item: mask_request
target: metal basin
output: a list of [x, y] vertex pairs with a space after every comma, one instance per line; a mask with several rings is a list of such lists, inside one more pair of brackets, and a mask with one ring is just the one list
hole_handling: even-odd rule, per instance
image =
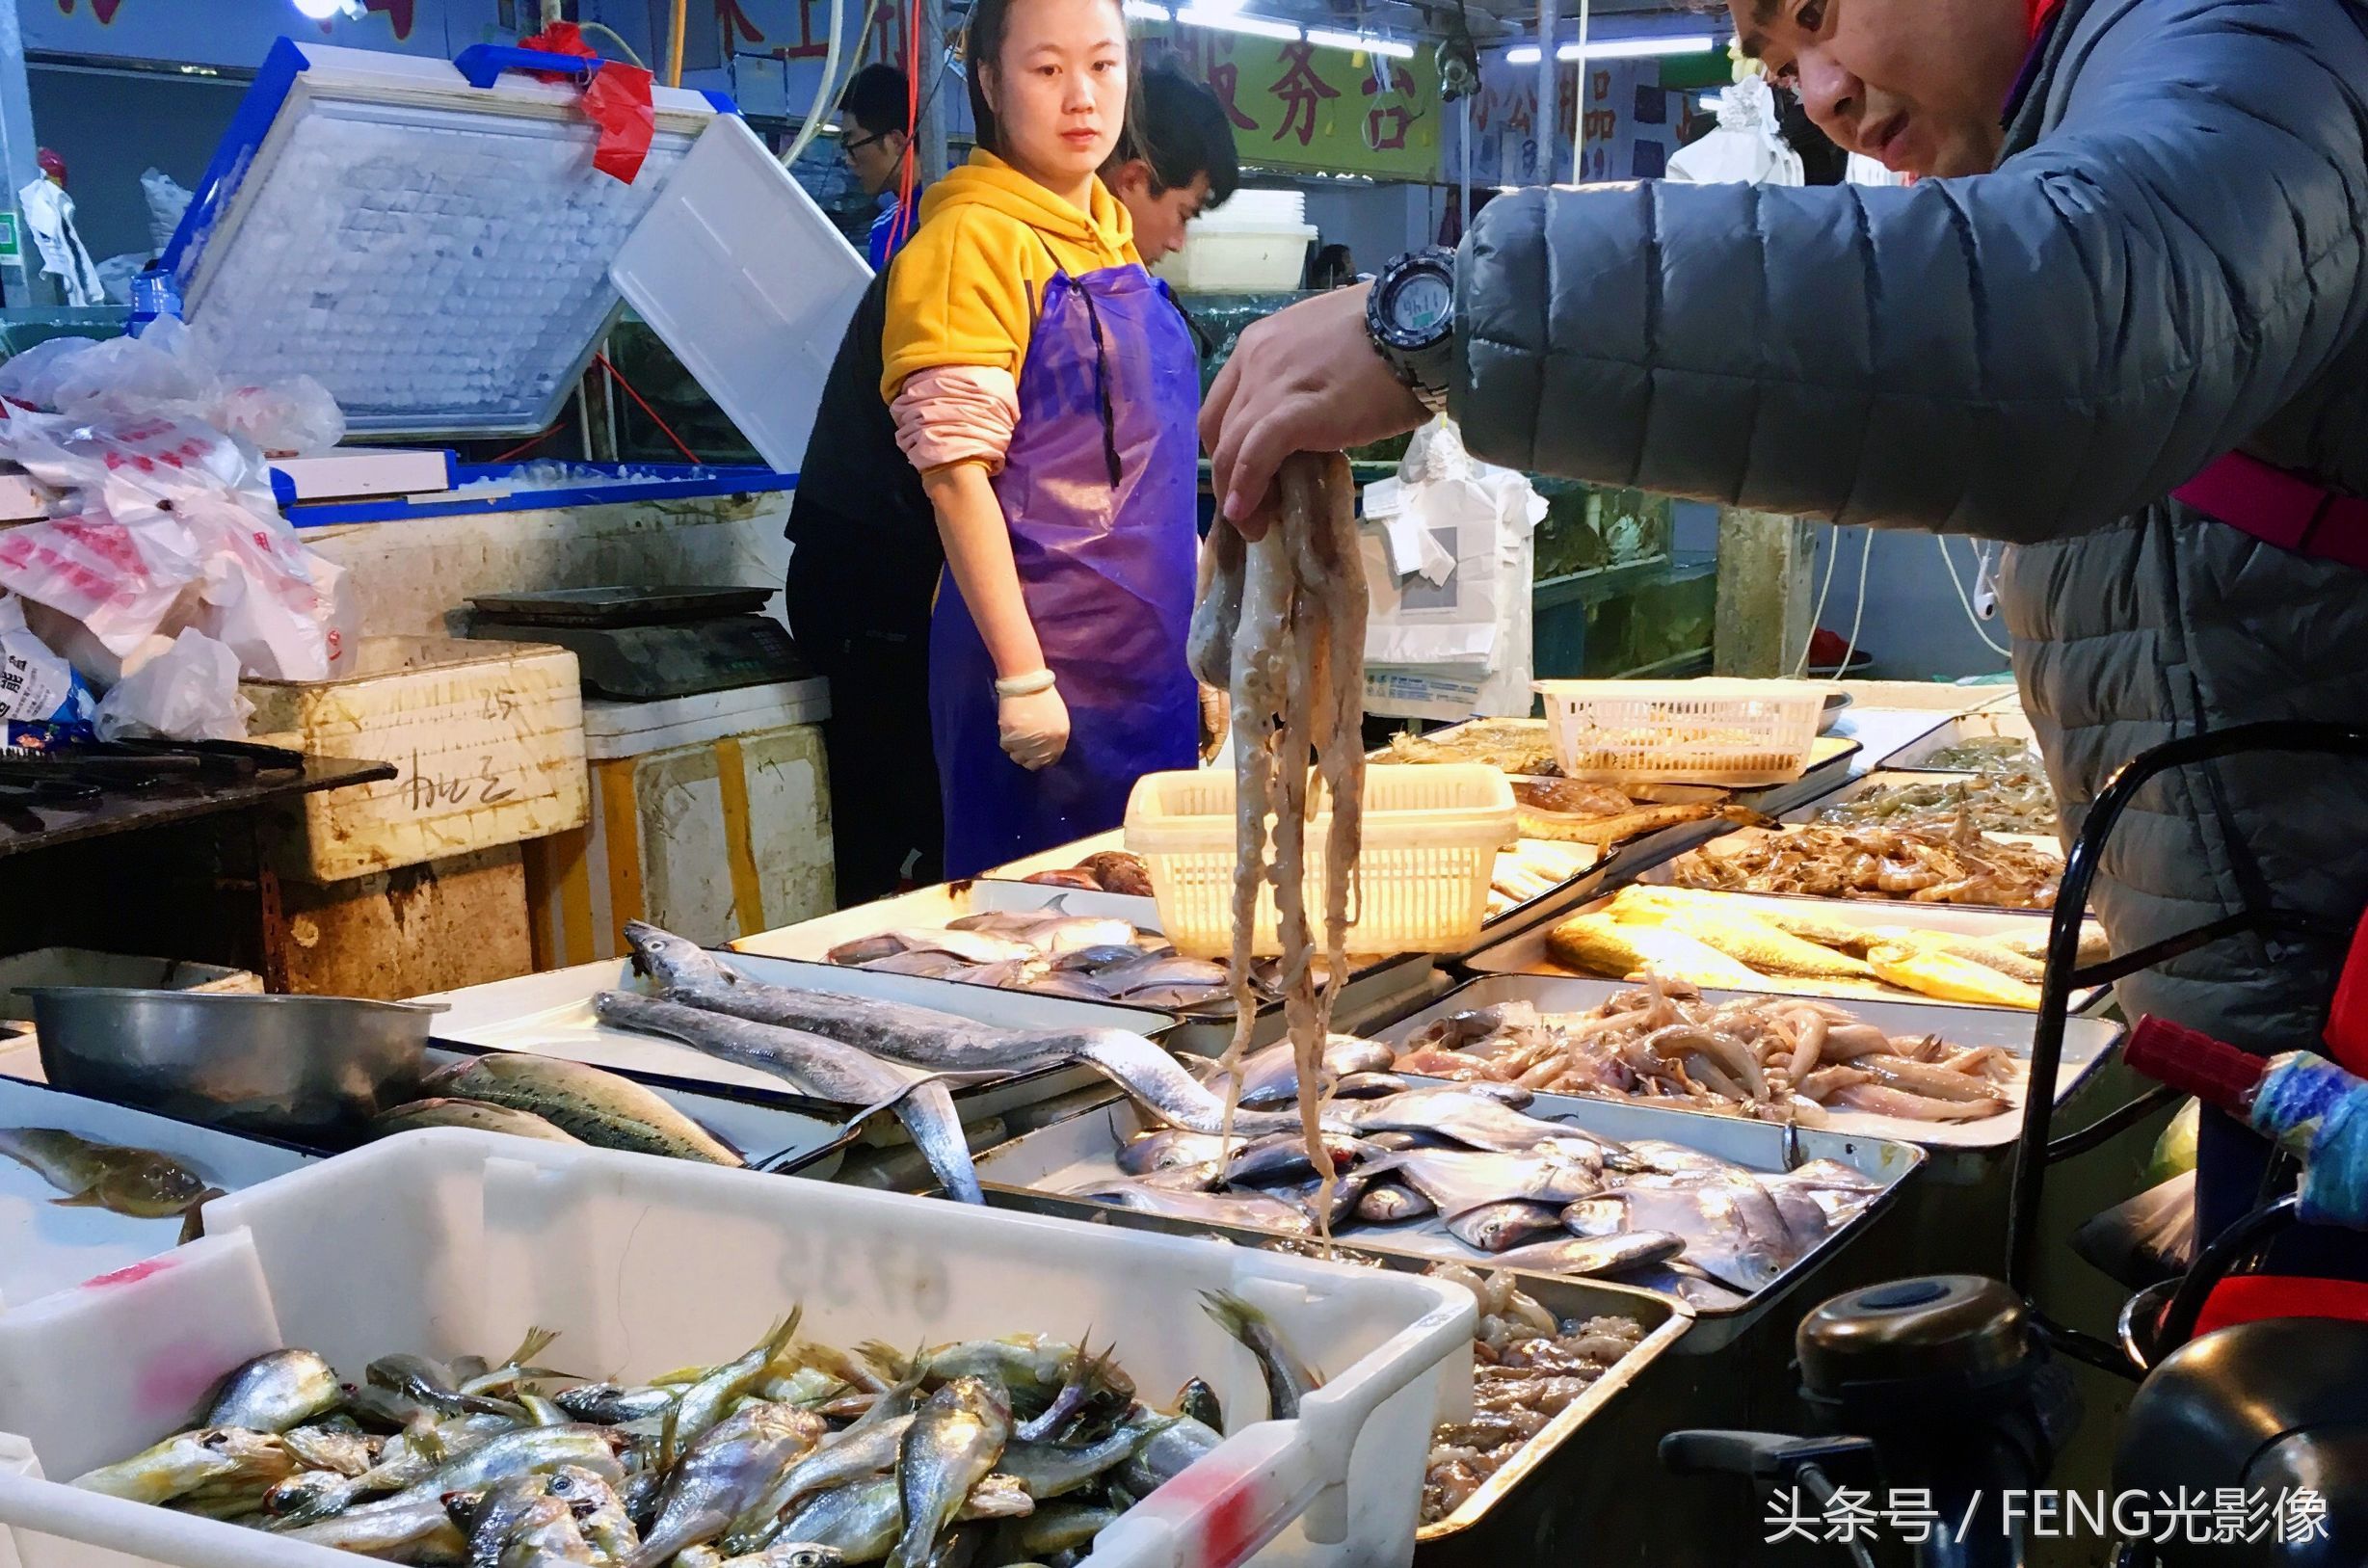
[[439, 1004], [394, 1003], [327, 997], [235, 995], [92, 987], [33, 987], [23, 993], [32, 998], [43, 1071], [56, 1087], [201, 1124], [316, 1139], [354, 1129], [380, 1110], [412, 1098], [422, 1075], [424, 1047]]

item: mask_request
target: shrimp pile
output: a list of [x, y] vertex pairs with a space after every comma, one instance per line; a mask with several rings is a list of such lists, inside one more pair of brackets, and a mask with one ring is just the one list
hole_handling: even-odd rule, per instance
[[[1255, 544], [1221, 526], [1211, 534], [1209, 577], [1192, 619], [1188, 657], [1201, 682], [1230, 692], [1237, 810], [1232, 979], [1237, 1023], [1222, 1066], [1238, 1069], [1255, 1017], [1251, 960], [1262, 890], [1270, 889], [1282, 959], [1281, 993], [1300, 1083], [1321, 1082], [1321, 1050], [1330, 1026], [1331, 992], [1315, 985], [1315, 948], [1304, 888], [1311, 754], [1330, 813], [1322, 853], [1325, 970], [1345, 974], [1350, 890], [1362, 837], [1364, 645], [1367, 597], [1353, 516], [1354, 493], [1345, 458], [1302, 454], [1285, 462], [1266, 531]], [[1326, 1214], [1337, 1172], [1319, 1130], [1328, 1093], [1299, 1098], [1311, 1160], [1324, 1183], [1317, 1212]], [[1228, 1090], [1225, 1126], [1230, 1132], [1236, 1093]]]

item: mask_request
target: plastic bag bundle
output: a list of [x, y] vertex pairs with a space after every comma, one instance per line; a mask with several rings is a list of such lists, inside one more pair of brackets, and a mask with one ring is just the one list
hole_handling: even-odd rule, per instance
[[171, 644], [118, 683], [97, 706], [94, 729], [103, 740], [159, 736], [177, 740], [243, 738], [253, 705], [239, 690], [241, 657], [226, 645], [193, 628], [184, 628]]
[[181, 322], [160, 316], [139, 336], [94, 341], [66, 337], [39, 344], [0, 365], [0, 395], [63, 414], [77, 415], [109, 412], [141, 413], [197, 421], [278, 455], [303, 455], [334, 446], [344, 434], [344, 416], [324, 385], [307, 375], [268, 384], [241, 384], [222, 379]]

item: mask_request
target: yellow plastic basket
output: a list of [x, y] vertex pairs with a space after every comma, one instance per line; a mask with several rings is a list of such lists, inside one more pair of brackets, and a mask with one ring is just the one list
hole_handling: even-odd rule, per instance
[[[1364, 794], [1363, 847], [1351, 894], [1347, 951], [1370, 955], [1450, 950], [1468, 945], [1479, 936], [1497, 854], [1515, 835], [1515, 808], [1508, 782], [1497, 768], [1477, 764], [1368, 767]], [[1129, 799], [1125, 844], [1148, 864], [1165, 935], [1183, 954], [1206, 959], [1231, 953], [1236, 849], [1235, 780], [1229, 766], [1201, 771], [1149, 774], [1138, 782]], [[1320, 945], [1328, 811], [1320, 810], [1308, 827], [1303, 885], [1313, 932]], [[1271, 887], [1260, 891], [1252, 951], [1267, 958], [1282, 955]]]
[[1739, 787], [1790, 782], [1802, 774], [1815, 745], [1827, 688], [1798, 683], [1709, 679], [1690, 680], [1547, 680], [1532, 683], [1542, 698], [1558, 766], [1569, 778], [1605, 783], [1694, 783]]

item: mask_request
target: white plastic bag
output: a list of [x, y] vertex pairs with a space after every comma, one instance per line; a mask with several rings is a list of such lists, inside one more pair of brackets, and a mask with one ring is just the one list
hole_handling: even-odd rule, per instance
[[93, 700], [88, 686], [67, 660], [54, 651], [27, 626], [23, 600], [12, 596], [0, 598], [0, 721], [38, 723], [87, 723], [92, 717]]
[[303, 545], [292, 528], [276, 517], [264, 519], [222, 502], [201, 500], [181, 514], [197, 543], [202, 564], [198, 607], [191, 624], [233, 649], [249, 674], [259, 678], [306, 681], [326, 679], [349, 665], [352, 643], [352, 605], [341, 602], [342, 570]]
[[160, 316], [142, 334], [96, 341], [67, 337], [40, 344], [0, 365], [0, 394], [62, 414], [88, 417], [109, 412], [201, 423], [269, 453], [303, 455], [334, 446], [344, 434], [345, 420], [332, 394], [316, 379], [301, 374], [269, 385], [225, 382], [181, 321]]
[[147, 211], [152, 254], [160, 255], [168, 247], [193, 199], [193, 193], [167, 174], [152, 167], [144, 172], [140, 181]]
[[1721, 91], [1716, 128], [1672, 155], [1666, 165], [1667, 179], [1704, 183], [1730, 182], [1798, 186], [1805, 184], [1806, 171], [1798, 154], [1781, 138], [1772, 91], [1763, 77], [1753, 74]]
[[1439, 719], [1527, 714], [1530, 706], [1530, 592], [1534, 529], [1545, 514], [1545, 503], [1521, 474], [1470, 458], [1453, 425], [1442, 417], [1418, 432], [1397, 477], [1367, 487], [1361, 542], [1367, 569], [1369, 611], [1365, 649], [1368, 712], [1383, 715]]
[[94, 727], [102, 739], [153, 736], [178, 740], [244, 738], [253, 704], [239, 690], [240, 657], [228, 647], [194, 629], [183, 629], [168, 648], [143, 664], [111, 690], [98, 705]]
[[125, 523], [101, 509], [27, 524], [0, 534], [0, 587], [77, 623], [85, 636], [70, 640], [59, 638], [48, 624], [37, 626], [44, 638], [93, 682], [104, 685], [118, 678], [124, 657], [138, 651], [193, 595], [200, 572], [196, 547], [186, 527], [170, 515], [156, 514], [137, 524]]
[[277, 383], [255, 385], [221, 385], [210, 404], [211, 422], [233, 435], [245, 439], [270, 454], [303, 456], [336, 446], [345, 432], [345, 419], [332, 393], [313, 377], [300, 374]]

